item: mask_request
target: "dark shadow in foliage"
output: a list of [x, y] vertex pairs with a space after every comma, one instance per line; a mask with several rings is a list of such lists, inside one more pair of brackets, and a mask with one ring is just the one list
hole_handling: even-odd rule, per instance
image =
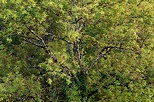
[[3, 23], [3, 20], [0, 20], [0, 31], [4, 30], [5, 26]]

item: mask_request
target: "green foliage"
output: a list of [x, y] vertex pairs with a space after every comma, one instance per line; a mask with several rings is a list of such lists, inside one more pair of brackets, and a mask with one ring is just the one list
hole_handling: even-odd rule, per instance
[[3, 83], [0, 84], [1, 89], [0, 92], [0, 100], [3, 101], [24, 101], [26, 102], [33, 101], [31, 102], [36, 101], [41, 101], [40, 94], [41, 96], [41, 89], [40, 82], [36, 80], [37, 79], [33, 76], [25, 78], [21, 76], [21, 75], [17, 73], [17, 74], [10, 73], [6, 76], [8, 77], [4, 77], [1, 79]]
[[153, 58], [154, 54], [153, 27], [153, 14], [154, 2], [151, 0], [1, 0], [0, 3], [0, 101], [23, 101], [27, 102], [44, 101], [58, 102], [62, 101], [71, 102], [122, 102], [128, 101], [133, 102], [152, 102], [154, 94], [154, 78], [153, 80], [154, 70]]

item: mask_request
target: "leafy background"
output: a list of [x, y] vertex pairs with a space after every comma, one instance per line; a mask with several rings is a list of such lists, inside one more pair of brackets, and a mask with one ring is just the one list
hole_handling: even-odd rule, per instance
[[152, 102], [154, 99], [153, 95], [154, 91], [154, 71], [153, 58], [154, 54], [153, 25], [153, 8], [154, 3], [153, 0], [41, 0], [1, 0], [0, 3], [0, 101], [5, 102], [23, 101], [28, 102], [47, 102], [68, 102], [135, 102]]

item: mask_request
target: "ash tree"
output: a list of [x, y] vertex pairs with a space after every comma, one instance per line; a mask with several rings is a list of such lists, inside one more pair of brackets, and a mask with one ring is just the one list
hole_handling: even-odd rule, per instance
[[118, 102], [128, 101], [139, 102], [152, 102], [154, 90], [153, 75], [153, 57], [154, 53], [153, 50], [154, 46], [153, 37], [153, 10], [154, 4], [153, 0], [41, 0], [1, 0], [0, 3], [0, 49], [0, 101], [29, 101], [27, 100], [35, 101], [47, 101], [90, 102], [107, 102], [111, 101]]

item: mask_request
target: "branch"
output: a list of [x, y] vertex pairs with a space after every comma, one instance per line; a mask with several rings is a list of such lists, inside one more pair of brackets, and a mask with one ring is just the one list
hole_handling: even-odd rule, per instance
[[78, 29], [78, 31], [81, 31], [84, 25], [84, 21], [83, 24], [82, 22]]
[[103, 48], [99, 54], [100, 54], [106, 50], [110, 48], [113, 49], [119, 50], [124, 52], [125, 51], [132, 51], [136, 53], [137, 53], [137, 52], [131, 49], [124, 48], [120, 47], [112, 46], [107, 46]]
[[82, 17], [80, 18], [75, 20], [75, 22], [71, 24], [77, 24], [80, 20], [84, 19]]
[[44, 48], [44, 46], [40, 44], [38, 44], [34, 42], [31, 40], [23, 39], [23, 40], [32, 44], [38, 47]]
[[103, 48], [99, 54], [99, 56], [91, 62], [91, 63], [85, 72], [87, 75], [89, 71], [96, 62], [103, 57], [108, 53], [111, 51], [111, 47], [108, 51], [107, 50], [105, 54], [102, 54], [103, 51], [104, 53], [105, 48]]
[[64, 64], [58, 61], [58, 60], [54, 55], [52, 51], [47, 48], [47, 46], [44, 41], [42, 37], [41, 37], [36, 34], [35, 35], [35, 31], [34, 33], [30, 28], [26, 26], [29, 31], [34, 35], [37, 36], [42, 42], [44, 44], [40, 46], [40, 45], [28, 40], [28, 42], [29, 42], [37, 46], [44, 48], [45, 50], [50, 56], [53, 60], [53, 62], [58, 63], [59, 63], [59, 65], [63, 68], [68, 72], [69, 72], [69, 68], [67, 66], [63, 65]]
[[[136, 53], [134, 50], [123, 48], [122, 47], [116, 47], [116, 46], [106, 46], [101, 50], [101, 52], [99, 53], [99, 56], [91, 62], [86, 71], [85, 71], [86, 74], [88, 74], [89, 70], [92, 68], [93, 65], [95, 64], [99, 59], [101, 59], [102, 57], [106, 56], [112, 49], [120, 50], [120, 51], [130, 51], [130, 50]], [[105, 52], [104, 54], [101, 53]], [[106, 51], [106, 52], [105, 51]]]
[[115, 28], [117, 26], [119, 26], [126, 23], [131, 23], [131, 21], [123, 21], [117, 24], [115, 24]]
[[49, 53], [49, 55], [52, 59], [54, 63], [58, 63], [60, 67], [61, 67], [67, 72], [69, 73], [67, 74], [73, 77], [73, 73], [71, 72], [69, 67], [66, 66], [62, 63], [57, 60], [59, 59], [57, 59], [52, 51], [48, 49], [48, 47], [45, 42], [44, 39], [33, 31], [31, 30], [33, 29], [31, 29], [25, 24], [26, 27], [30, 32], [31, 33], [35, 36], [40, 40], [42, 40], [40, 41], [44, 44], [43, 45], [39, 44], [36, 43], [31, 40], [23, 39], [26, 41], [36, 46], [43, 48], [46, 52], [48, 55]]
[[23, 36], [25, 34], [21, 35], [15, 34], [15, 35], [26, 39], [30, 39], [32, 40], [39, 41], [36, 39], [31, 37]]
[[45, 42], [42, 37], [41, 37], [30, 29], [27, 25], [25, 25], [28, 30], [34, 35], [38, 38], [40, 39], [43, 44], [45, 48], [47, 48], [47, 44], [46, 46]]
[[80, 23], [76, 23], [76, 27], [75, 31], [81, 31], [83, 27], [84, 25], [85, 27], [85, 21], [82, 19], [81, 18], [82, 22]]
[[80, 70], [83, 72], [84, 69], [83, 68], [82, 59], [79, 46], [76, 42], [75, 45], [77, 51], [77, 55], [78, 63], [80, 67]]

